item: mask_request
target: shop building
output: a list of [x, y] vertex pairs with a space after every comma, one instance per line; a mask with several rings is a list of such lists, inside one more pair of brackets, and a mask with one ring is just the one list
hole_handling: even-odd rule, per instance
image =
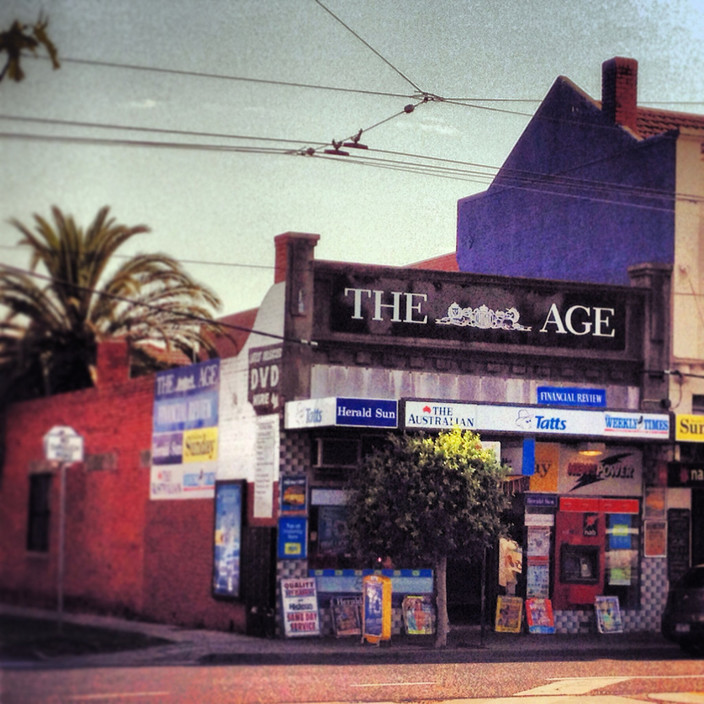
[[[294, 310], [296, 335], [315, 341], [285, 394], [281, 483], [291, 481], [307, 489], [304, 511], [292, 511], [306, 522], [308, 542], [300, 547], [301, 560], [278, 558], [279, 577], [315, 575], [324, 613], [323, 627], [329, 629], [328, 601], [354, 589], [354, 570], [344, 546], [344, 478], [385, 433], [440, 430], [456, 424], [479, 432], [514, 469], [506, 490], [514, 495], [515, 537], [523, 548], [525, 567], [515, 593], [553, 599], [558, 631], [573, 632], [593, 628], [595, 595], [619, 596], [627, 630], [657, 630], [667, 581], [663, 536], [664, 506], [653, 497], [663, 491], [670, 448], [670, 418], [662, 404], [668, 389], [661, 370], [669, 342], [668, 311], [661, 306], [670, 280], [666, 267], [632, 267], [630, 287], [341, 264], [313, 260], [311, 245], [306, 274], [288, 293], [301, 304]], [[480, 587], [472, 564], [452, 564], [449, 575], [451, 616], [477, 617]], [[408, 574], [400, 572], [398, 598], [410, 587], [422, 592], [424, 586], [402, 584]]]
[[[53, 426], [70, 426], [84, 438], [86, 459], [67, 468], [65, 599], [68, 607], [130, 614], [163, 622], [271, 635], [285, 633], [280, 587], [282, 579], [316, 579], [323, 635], [331, 634], [331, 600], [359, 593], [361, 570], [380, 566], [353, 564], [344, 542], [344, 479], [388, 432], [439, 430], [457, 424], [477, 431], [514, 470], [505, 488], [513, 497], [514, 537], [523, 548], [525, 568], [514, 590], [521, 595], [546, 594], [555, 602], [557, 630], [567, 633], [593, 627], [593, 596], [606, 593], [620, 596], [627, 629], [656, 631], [667, 578], [660, 527], [671, 447], [670, 417], [660, 404], [668, 389], [662, 369], [669, 342], [669, 318], [663, 295], [670, 281], [666, 270], [646, 265], [632, 268], [629, 287], [316, 261], [317, 235], [286, 233], [276, 238], [276, 281], [256, 312], [247, 312], [248, 333], [220, 359], [128, 381], [125, 347], [107, 344], [101, 351], [98, 388], [13, 405], [6, 417], [6, 445], [0, 499], [0, 590], [4, 598], [49, 606], [56, 595], [59, 488], [57, 467], [43, 457], [42, 438]], [[481, 586], [471, 563], [451, 564], [448, 594], [454, 617], [476, 618]], [[433, 593], [432, 571], [393, 568], [394, 630], [400, 630], [399, 597]], [[580, 453], [586, 448], [602, 453], [591, 458]], [[497, 570], [488, 577], [496, 594]]]

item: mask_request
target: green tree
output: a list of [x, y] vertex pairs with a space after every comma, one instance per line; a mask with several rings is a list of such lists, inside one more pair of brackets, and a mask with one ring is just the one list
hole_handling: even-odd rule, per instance
[[6, 75], [9, 79], [19, 82], [25, 77], [20, 61], [24, 52], [29, 51], [35, 55], [39, 46], [43, 45], [49, 55], [54, 69], [60, 68], [57, 49], [50, 39], [47, 33], [48, 20], [40, 15], [38, 21], [31, 27], [15, 20], [9, 29], [0, 33], [0, 53], [5, 53], [7, 57], [4, 65], [0, 70], [0, 83]]
[[446, 647], [449, 628], [446, 592], [447, 561], [449, 557], [464, 558], [483, 554], [505, 531], [502, 516], [509, 503], [501, 485], [509, 469], [500, 465], [493, 451], [483, 448], [478, 434], [456, 428], [438, 434], [390, 436], [388, 444], [365, 458], [359, 471], [354, 472], [347, 484], [349, 495], [347, 529], [351, 549], [370, 564], [387, 555], [396, 563], [410, 567], [433, 566], [436, 577], [437, 620], [436, 647]]
[[179, 350], [193, 359], [200, 351], [214, 357], [213, 335], [221, 330], [211, 313], [221, 305], [218, 297], [206, 287], [193, 280], [176, 260], [163, 254], [138, 254], [118, 261], [120, 247], [138, 235], [150, 232], [145, 225], [130, 227], [114, 222], [107, 207], [103, 207], [85, 230], [55, 207], [51, 209], [54, 225], [36, 213], [34, 232], [17, 220], [10, 221], [24, 235], [18, 244], [29, 247], [31, 257], [28, 271], [0, 265], [0, 309], [5, 315], [0, 321], [0, 368], [5, 388], [0, 391], [7, 398], [24, 398], [85, 388], [93, 384], [97, 349], [100, 341], [124, 337], [129, 347], [134, 372], [154, 370], [164, 366], [158, 360], [160, 350]]

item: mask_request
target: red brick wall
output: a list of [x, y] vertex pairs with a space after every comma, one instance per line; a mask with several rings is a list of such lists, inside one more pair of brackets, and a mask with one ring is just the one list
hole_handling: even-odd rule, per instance
[[56, 471], [43, 460], [42, 437], [55, 425], [69, 425], [83, 436], [86, 461], [67, 468], [67, 485], [64, 594], [66, 609], [131, 614], [160, 621], [245, 631], [244, 606], [215, 600], [210, 593], [212, 563], [213, 507], [212, 500], [150, 501], [148, 452], [151, 446], [154, 377], [144, 378], [17, 404], [8, 409], [6, 428], [6, 453], [0, 489], [0, 599], [54, 608], [56, 604], [60, 474], [55, 473], [51, 491], [50, 547], [48, 553], [28, 553], [26, 547], [30, 476], [31, 471]]
[[[66, 513], [64, 594], [67, 608], [83, 606], [116, 612], [139, 612], [142, 607], [143, 535], [150, 469], [142, 464], [140, 453], [150, 449], [151, 441], [151, 412], [153, 379], [141, 379], [125, 383], [16, 404], [9, 409], [6, 430], [7, 449], [0, 498], [0, 589], [13, 595], [38, 602], [55, 603], [58, 557], [60, 474], [43, 460], [42, 437], [54, 426], [67, 424], [83, 436], [86, 461], [69, 466], [66, 471]], [[53, 471], [51, 497], [50, 548], [48, 553], [27, 553], [26, 546], [29, 476], [34, 471]]]

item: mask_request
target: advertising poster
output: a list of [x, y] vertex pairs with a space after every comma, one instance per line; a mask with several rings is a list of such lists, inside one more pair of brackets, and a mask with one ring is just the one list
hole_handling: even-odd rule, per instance
[[307, 554], [307, 519], [302, 517], [286, 516], [281, 516], [278, 521], [278, 559], [305, 559]]
[[297, 476], [293, 477], [281, 477], [281, 510], [283, 513], [307, 511], [307, 478], [304, 476]]
[[213, 572], [213, 582], [212, 589], [215, 596], [236, 598], [240, 596], [240, 567], [241, 533], [243, 509], [243, 502], [245, 482], [241, 481], [216, 482], [215, 493], [215, 516], [214, 539]]
[[293, 578], [280, 580], [283, 612], [285, 637], [316, 636], [320, 635], [319, 613], [315, 578]]
[[378, 575], [368, 575], [363, 578], [362, 591], [363, 636], [368, 642], [376, 643], [382, 640], [388, 640], [391, 636], [391, 579], [387, 577]]
[[644, 553], [646, 557], [665, 557], [667, 553], [667, 521], [663, 520], [646, 520], [644, 534], [645, 538], [644, 543]]
[[211, 499], [214, 495], [218, 455], [219, 398], [220, 372], [219, 359], [156, 373], [155, 379], [152, 435], [152, 463], [150, 477], [150, 500]]
[[552, 443], [545, 443], [541, 442], [536, 444], [535, 453], [535, 462], [536, 466], [533, 474], [530, 478], [530, 490], [533, 492], [556, 493], [557, 489], [560, 458], [560, 445]]
[[523, 605], [523, 598], [500, 595], [497, 599], [495, 625], [495, 632], [516, 633], [520, 633], [522, 625]]
[[434, 633], [434, 611], [431, 597], [427, 595], [409, 595], [403, 598], [402, 606], [403, 618], [406, 633], [410, 635], [424, 635]]
[[526, 585], [526, 596], [529, 598], [547, 598], [549, 594], [549, 563], [545, 561], [539, 562], [533, 562], [529, 559], [527, 566]]
[[361, 614], [362, 602], [361, 598], [355, 597], [334, 597], [331, 602], [333, 626], [334, 632], [337, 637], [361, 635]]
[[529, 633], [544, 634], [550, 634], [555, 633], [554, 617], [551, 600], [544, 598], [533, 598], [526, 600], [526, 617]]
[[597, 621], [597, 625], [599, 633], [619, 633], [623, 632], [623, 627], [620, 609], [620, 605], [618, 597], [612, 596], [597, 596], [595, 599], [595, 606]]

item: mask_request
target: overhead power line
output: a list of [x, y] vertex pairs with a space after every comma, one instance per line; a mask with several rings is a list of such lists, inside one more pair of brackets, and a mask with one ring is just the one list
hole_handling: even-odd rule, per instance
[[414, 88], [417, 92], [422, 93], [421, 89], [410, 79], [365, 40], [354, 30], [342, 20], [319, 0], [314, 0], [318, 5], [335, 19], [339, 23], [361, 42], [401, 77]]
[[90, 287], [83, 286], [79, 284], [45, 275], [29, 270], [0, 263], [0, 271], [4, 270], [13, 273], [24, 275], [69, 287], [82, 291], [128, 304], [135, 307], [145, 308], [159, 312], [164, 312], [182, 317], [195, 323], [202, 323], [211, 325], [215, 324], [221, 327], [303, 345], [312, 346], [317, 346], [317, 342], [303, 339], [290, 337], [267, 332], [248, 327], [213, 319], [187, 312], [175, 311], [171, 308], [136, 300]]

